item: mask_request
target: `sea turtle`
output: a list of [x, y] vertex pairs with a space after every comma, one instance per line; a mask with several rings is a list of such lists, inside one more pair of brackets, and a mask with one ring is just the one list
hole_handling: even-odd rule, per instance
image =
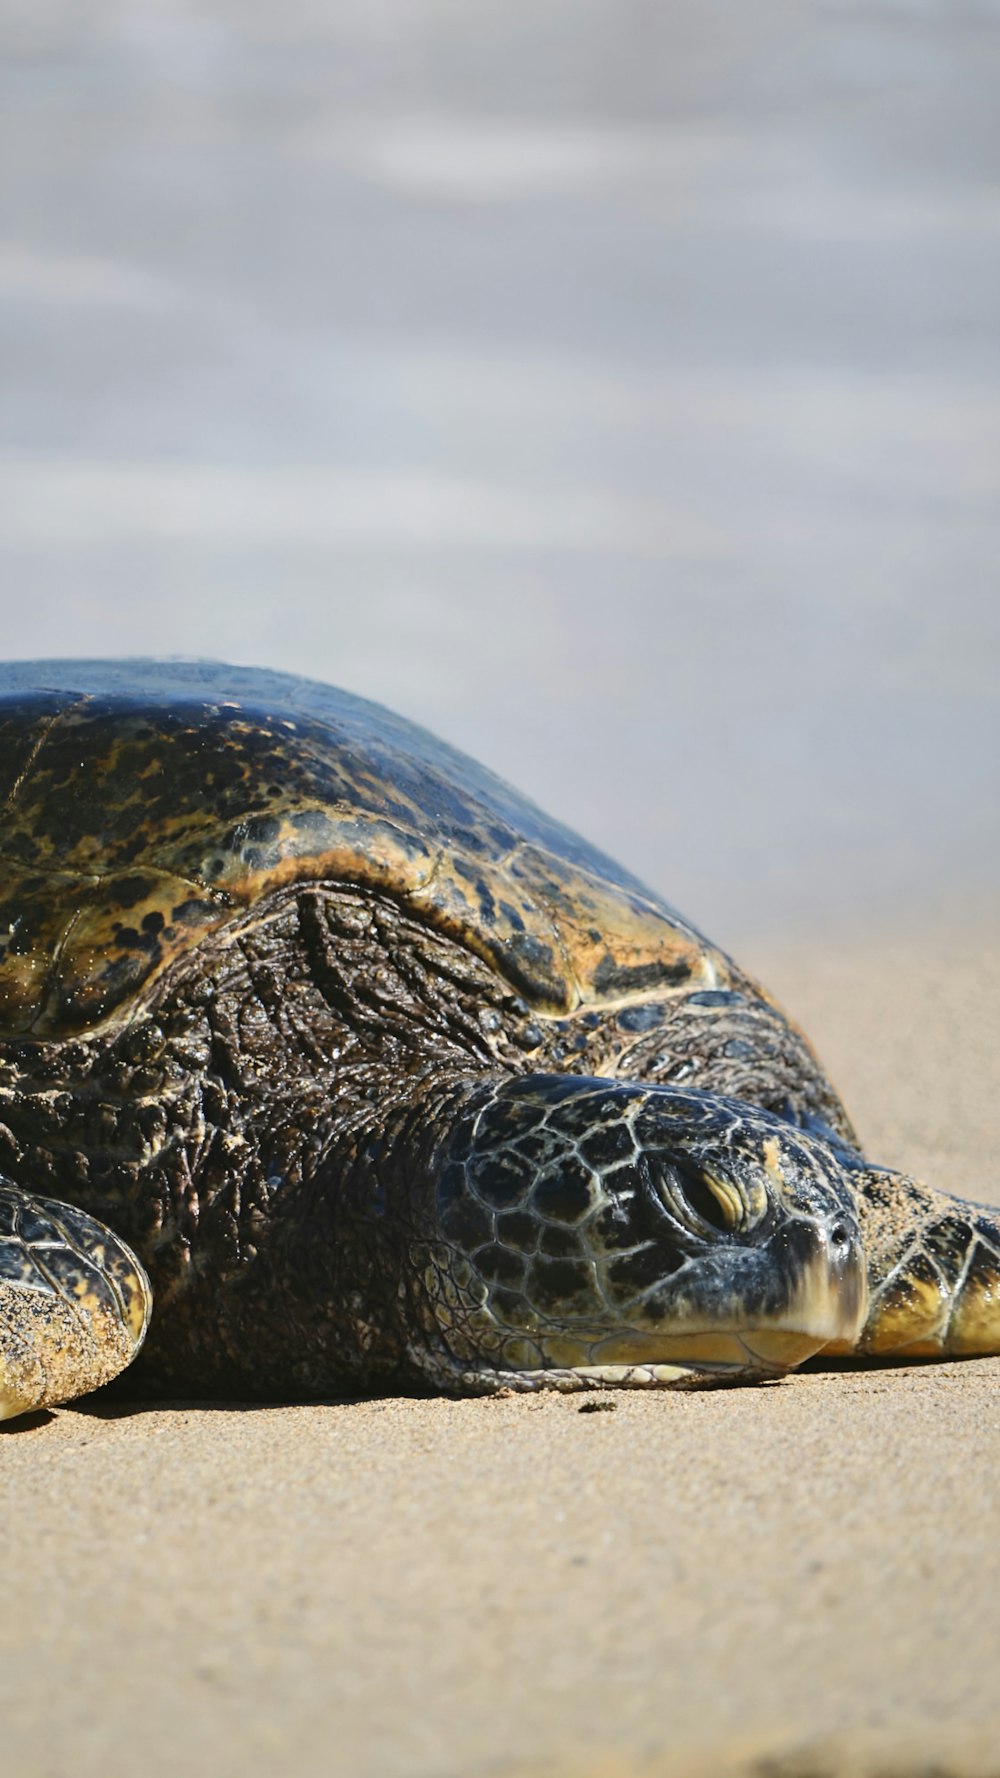
[[821, 1349], [876, 1355], [961, 1355], [1000, 1350], [1000, 1219], [863, 1160], [846, 1114], [805, 1039], [760, 988], [657, 896], [470, 760], [380, 707], [306, 680], [209, 664], [89, 661], [14, 664], [0, 670], [0, 1394], [5, 1416], [64, 1401], [111, 1378], [146, 1343], [134, 1377], [139, 1392], [293, 1398], [393, 1389], [471, 1391], [676, 1384], [776, 1376]]

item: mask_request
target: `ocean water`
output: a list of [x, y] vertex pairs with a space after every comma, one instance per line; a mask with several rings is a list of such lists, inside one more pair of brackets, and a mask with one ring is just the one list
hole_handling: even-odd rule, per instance
[[745, 0], [533, 0], [531, 5], [408, 0], [146, 1], [9, 0], [0, 13], [0, 621], [5, 654], [204, 654], [314, 674], [391, 704], [470, 750], [644, 876], [726, 944], [770, 934], [996, 913], [1000, 837], [1000, 7], [982, 4]]

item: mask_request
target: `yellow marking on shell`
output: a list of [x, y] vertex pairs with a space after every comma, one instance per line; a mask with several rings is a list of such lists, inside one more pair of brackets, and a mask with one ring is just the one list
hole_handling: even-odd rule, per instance
[[[542, 1015], [562, 1016], [582, 1005], [609, 1006], [643, 996], [728, 982], [729, 962], [682, 923], [648, 899], [563, 858], [521, 841], [505, 854], [483, 833], [469, 850], [450, 842], [416, 804], [400, 796], [398, 818], [289, 791], [286, 806], [249, 806], [223, 831], [213, 809], [185, 806], [177, 819], [162, 818], [125, 866], [111, 862], [100, 874], [101, 846], [80, 842], [63, 863], [82, 868], [16, 872], [6, 904], [16, 907], [19, 893], [32, 911], [32, 950], [23, 955], [8, 948], [0, 958], [0, 1020], [10, 1030], [54, 1031], [101, 1025], [180, 958], [282, 888], [306, 881], [352, 882], [386, 892], [497, 967]], [[265, 819], [269, 823], [266, 847], [245, 837]], [[357, 796], [377, 797], [359, 774]]]
[[[44, 876], [45, 897], [40, 896], [38, 871], [27, 871], [24, 865], [0, 858], [9, 925], [0, 956], [0, 1026], [15, 1032], [28, 1029], [44, 994], [46, 980], [80, 906], [80, 902], [97, 887], [98, 878], [55, 872]], [[30, 909], [30, 928], [24, 919]]]
[[685, 988], [713, 986], [729, 971], [725, 959], [649, 902], [537, 848], [522, 846], [506, 857], [466, 859], [462, 854], [441, 853], [429, 881], [406, 892], [407, 903], [496, 966], [524, 992], [537, 1012], [561, 1017], [583, 1005], [606, 1006], [634, 999], [639, 991], [664, 993], [681, 984]]

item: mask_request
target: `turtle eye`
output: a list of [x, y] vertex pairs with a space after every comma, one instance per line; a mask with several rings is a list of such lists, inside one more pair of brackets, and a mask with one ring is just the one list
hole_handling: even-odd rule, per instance
[[709, 1230], [719, 1234], [733, 1234], [739, 1227], [744, 1217], [744, 1207], [737, 1189], [727, 1181], [709, 1175], [684, 1157], [646, 1157], [651, 1163], [649, 1170], [654, 1191], [672, 1215], [694, 1233], [704, 1237]]

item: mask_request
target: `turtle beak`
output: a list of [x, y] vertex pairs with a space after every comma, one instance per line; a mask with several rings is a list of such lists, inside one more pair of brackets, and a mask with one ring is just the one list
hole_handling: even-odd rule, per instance
[[[856, 1346], [868, 1312], [867, 1267], [858, 1226], [849, 1212], [839, 1208], [818, 1216], [791, 1216], [757, 1251], [764, 1264], [765, 1294], [754, 1288], [754, 1276], [747, 1276], [748, 1252], [741, 1253], [739, 1277], [723, 1263], [717, 1276], [714, 1314], [695, 1329], [689, 1324], [698, 1318], [697, 1310], [685, 1312], [688, 1329], [656, 1340], [646, 1333], [646, 1343], [658, 1345], [660, 1359], [676, 1358], [709, 1367], [746, 1369], [747, 1361], [757, 1374], [779, 1374], [797, 1366], [832, 1342], [845, 1351]], [[776, 1273], [785, 1281], [778, 1302], [770, 1287]]]
[[786, 1308], [769, 1325], [742, 1336], [749, 1349], [767, 1362], [785, 1366], [799, 1363], [833, 1341], [842, 1349], [851, 1349], [859, 1338], [868, 1313], [867, 1268], [858, 1225], [843, 1211], [821, 1219], [794, 1219], [774, 1237], [774, 1247], [784, 1250], [781, 1257], [792, 1280]]

